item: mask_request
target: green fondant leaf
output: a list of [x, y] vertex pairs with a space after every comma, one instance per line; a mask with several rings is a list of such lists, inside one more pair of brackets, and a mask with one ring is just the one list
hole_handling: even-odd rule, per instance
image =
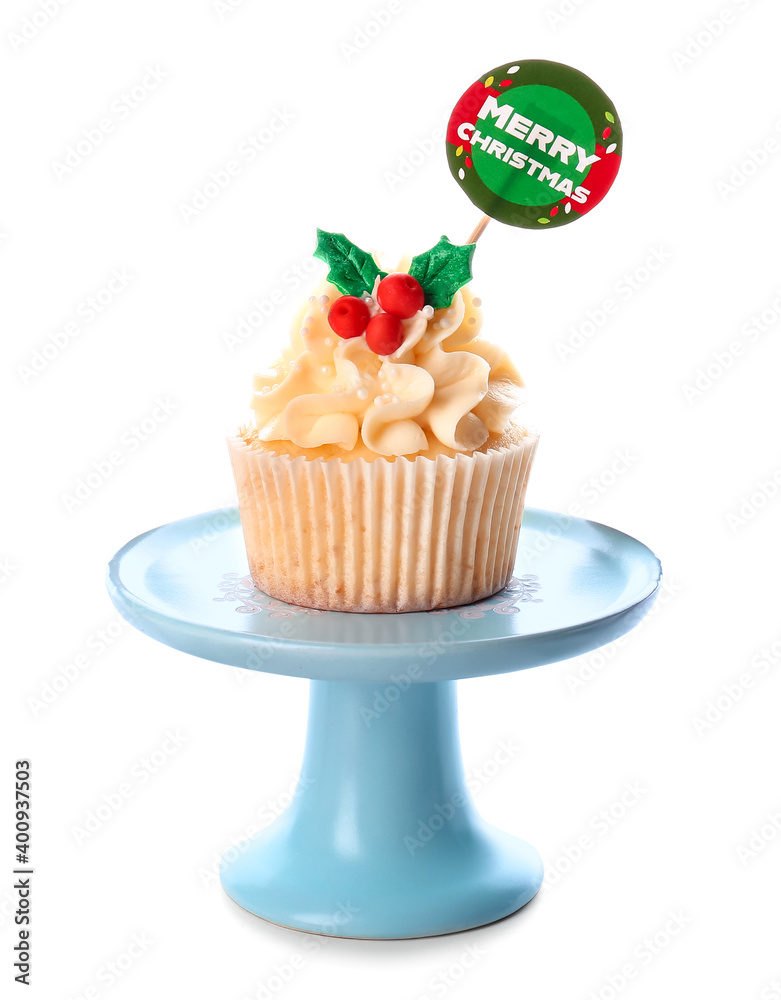
[[436, 309], [444, 308], [450, 305], [457, 290], [472, 278], [471, 263], [476, 244], [462, 245], [454, 245], [446, 236], [442, 236], [439, 242], [429, 250], [413, 258], [408, 273], [417, 280], [423, 288], [426, 304]]
[[612, 125], [615, 121], [615, 119], [611, 112], [605, 112], [605, 117]]
[[317, 228], [317, 244], [313, 255], [329, 265], [328, 280], [338, 288], [343, 294], [359, 296], [366, 292], [371, 293], [377, 276], [385, 277], [386, 273], [380, 270], [372, 255], [356, 246], [342, 234], [327, 232]]

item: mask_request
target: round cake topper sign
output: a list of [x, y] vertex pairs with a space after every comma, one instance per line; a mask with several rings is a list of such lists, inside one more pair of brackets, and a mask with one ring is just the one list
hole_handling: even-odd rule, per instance
[[447, 129], [447, 153], [450, 170], [472, 202], [490, 217], [507, 224], [525, 228], [548, 228], [566, 224], [590, 211], [606, 195], [619, 169], [622, 149], [622, 130], [616, 109], [605, 93], [586, 74], [564, 64], [542, 60], [528, 60], [499, 66], [471, 85], [454, 107]]

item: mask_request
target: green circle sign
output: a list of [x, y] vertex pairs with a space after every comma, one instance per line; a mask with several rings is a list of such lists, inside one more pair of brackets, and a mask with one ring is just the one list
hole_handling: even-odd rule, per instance
[[446, 143], [450, 170], [472, 202], [489, 216], [507, 224], [527, 228], [551, 228], [570, 222], [591, 210], [604, 197], [614, 180], [621, 162], [622, 132], [616, 109], [604, 92], [586, 75], [564, 64], [541, 60], [525, 60], [495, 68], [471, 86], [459, 100], [449, 120]]

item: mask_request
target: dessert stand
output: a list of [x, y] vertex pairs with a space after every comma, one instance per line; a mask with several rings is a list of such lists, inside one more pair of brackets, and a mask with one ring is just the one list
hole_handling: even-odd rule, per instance
[[509, 587], [493, 597], [462, 608], [398, 615], [336, 613], [293, 607], [258, 592], [250, 581], [237, 509], [229, 508], [157, 527], [128, 543], [109, 564], [108, 587], [114, 605], [138, 630], [176, 649], [225, 664], [310, 679], [309, 724], [299, 793], [282, 816], [222, 862], [223, 888], [240, 906], [275, 923], [310, 932], [361, 938], [406, 938], [446, 933], [483, 925], [518, 910], [538, 892], [544, 873], [536, 848], [487, 824], [477, 813], [466, 787], [457, 729], [456, 679], [514, 671], [576, 656], [618, 638], [641, 620], [655, 599], [661, 576], [659, 560], [634, 538], [598, 523], [527, 508], [521, 532], [516, 573]]

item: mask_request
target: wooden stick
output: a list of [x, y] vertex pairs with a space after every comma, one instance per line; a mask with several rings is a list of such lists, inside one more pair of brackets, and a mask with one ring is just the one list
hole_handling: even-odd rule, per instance
[[467, 240], [465, 245], [476, 243], [479, 238], [484, 231], [490, 221], [491, 216], [485, 215], [484, 214]]

